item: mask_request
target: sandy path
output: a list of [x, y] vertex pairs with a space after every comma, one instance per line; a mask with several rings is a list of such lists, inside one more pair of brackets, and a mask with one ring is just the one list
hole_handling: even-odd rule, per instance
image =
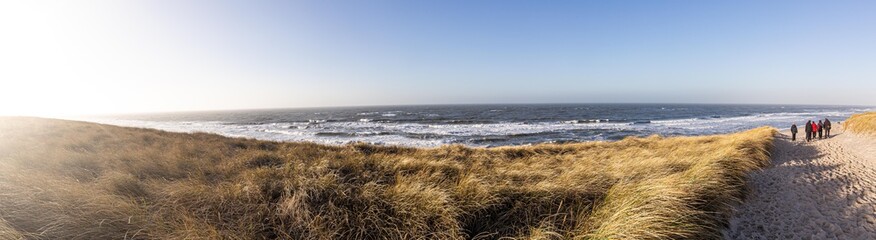
[[753, 192], [742, 205], [738, 207], [734, 217], [730, 221], [729, 229], [724, 233], [726, 239], [876, 239], [876, 139], [856, 135], [849, 133], [844, 134], [840, 133], [830, 139], [814, 141], [808, 144], [804, 141], [791, 142], [789, 136], [784, 134], [776, 140], [776, 148], [773, 154], [773, 166], [753, 175], [750, 184]]

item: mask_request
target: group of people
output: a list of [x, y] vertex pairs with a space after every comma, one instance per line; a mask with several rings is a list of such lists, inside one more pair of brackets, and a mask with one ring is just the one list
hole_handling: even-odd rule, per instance
[[[824, 120], [819, 120], [816, 124], [816, 122], [812, 120], [808, 121], [805, 125], [806, 139], [807, 142], [814, 140], [817, 136], [818, 139], [826, 138], [830, 138], [831, 123], [829, 119], [825, 118]], [[796, 135], [798, 131], [796, 124], [792, 124], [791, 129], [792, 137], [792, 141], [796, 141]]]

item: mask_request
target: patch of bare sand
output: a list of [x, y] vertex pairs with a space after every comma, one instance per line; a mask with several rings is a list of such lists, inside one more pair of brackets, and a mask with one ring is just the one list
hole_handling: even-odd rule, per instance
[[789, 132], [777, 138], [772, 161], [773, 166], [762, 171], [753, 174], [749, 183], [752, 192], [743, 204], [738, 207], [724, 235], [726, 239], [876, 239], [876, 139], [849, 133], [839, 133], [829, 139], [817, 140], [807, 143], [798, 136], [797, 142], [790, 142]]

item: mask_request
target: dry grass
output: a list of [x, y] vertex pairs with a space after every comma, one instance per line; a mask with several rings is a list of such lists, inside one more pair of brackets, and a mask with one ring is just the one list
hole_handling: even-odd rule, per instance
[[224, 137], [210, 134], [185, 134], [66, 121], [29, 118], [0, 118], [0, 238], [79, 239], [161, 238], [292, 239], [487, 239], [510, 238], [549, 239], [687, 239], [718, 238], [731, 207], [744, 197], [746, 174], [767, 165], [775, 129], [761, 128], [731, 135], [661, 138], [628, 138], [621, 141], [481, 149], [458, 146], [447, 146], [431, 149], [365, 145], [329, 146], [307, 143], [283, 143]]
[[876, 112], [868, 112], [866, 113], [854, 114], [843, 123], [844, 129], [857, 133], [863, 134], [876, 135]]

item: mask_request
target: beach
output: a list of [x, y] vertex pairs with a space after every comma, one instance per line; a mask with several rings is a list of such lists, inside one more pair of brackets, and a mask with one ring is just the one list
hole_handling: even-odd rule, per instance
[[751, 194], [738, 208], [724, 236], [730, 239], [876, 239], [876, 138], [835, 129], [831, 138], [805, 142], [802, 131], [798, 135], [797, 142], [791, 142], [790, 132], [784, 132], [777, 137], [771, 167], [752, 174], [750, 181]]

